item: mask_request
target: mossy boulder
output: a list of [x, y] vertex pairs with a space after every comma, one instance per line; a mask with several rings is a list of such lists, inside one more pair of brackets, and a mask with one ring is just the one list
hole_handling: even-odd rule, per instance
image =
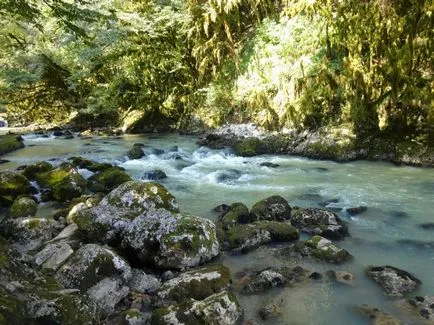
[[[73, 156], [75, 157], [73, 157], [68, 158], [68, 159], [74, 167], [82, 169], [86, 169], [93, 172], [101, 172], [105, 170], [109, 169], [113, 167], [110, 163], [100, 163], [96, 162], [80, 157]], [[122, 167], [118, 169], [122, 170]]]
[[304, 243], [309, 250], [311, 255], [316, 258], [325, 261], [335, 263], [341, 263], [351, 259], [352, 255], [348, 253], [345, 249], [339, 247], [334, 244], [329, 240], [320, 236], [315, 236], [308, 240], [304, 242]]
[[119, 278], [126, 284], [131, 279], [132, 273], [131, 269], [127, 262], [115, 253], [109, 249], [95, 244], [88, 244], [81, 247], [55, 274], [55, 278], [67, 288], [77, 288], [84, 292], [105, 278], [110, 277]]
[[285, 221], [291, 219], [291, 208], [286, 200], [280, 196], [274, 195], [258, 202], [252, 207], [251, 212], [252, 219], [257, 220]]
[[17, 197], [21, 195], [25, 195], [31, 193], [31, 185], [27, 178], [22, 175], [11, 172], [2, 172], [0, 175], [0, 207], [5, 207], [10, 206]]
[[299, 234], [296, 228], [289, 223], [262, 220], [264, 221], [257, 221], [253, 223], [244, 225], [239, 225], [232, 228], [225, 232], [224, 237], [224, 248], [235, 253], [243, 253], [256, 248], [262, 245], [270, 243], [274, 241], [279, 242], [291, 241], [299, 239]]
[[42, 218], [18, 218], [14, 219], [9, 219], [5, 221], [0, 229], [1, 234], [7, 238], [17, 248], [24, 251], [33, 250], [41, 247], [44, 242], [53, 238], [57, 233], [57, 223], [53, 220]]
[[86, 187], [86, 182], [84, 179], [72, 165], [68, 164], [64, 164], [57, 168], [47, 172], [41, 173], [36, 175], [36, 179], [42, 188], [48, 191], [50, 197], [58, 201], [63, 202], [69, 201], [74, 198], [79, 197], [82, 195]]
[[254, 220], [251, 220], [248, 208], [242, 203], [233, 203], [224, 214], [221, 219], [220, 221], [224, 230], [227, 230], [237, 225], [237, 224], [246, 223], [253, 221]]
[[53, 169], [53, 166], [49, 163], [45, 161], [42, 161], [37, 163], [26, 166], [22, 173], [23, 175], [29, 179], [34, 180], [37, 174], [38, 174], [50, 171]]
[[234, 144], [233, 147], [235, 154], [245, 157], [250, 157], [263, 154], [266, 152], [265, 147], [263, 143], [260, 139], [256, 138], [252, 137], [254, 138], [246, 138], [237, 140]]
[[151, 316], [150, 325], [157, 325], [184, 324], [195, 325], [201, 325], [205, 324], [212, 325], [219, 325], [223, 324], [228, 325], [235, 325], [241, 322], [243, 311], [238, 302], [237, 298], [232, 292], [225, 290], [210, 296], [201, 301], [193, 301], [184, 305], [171, 305], [167, 307], [155, 309]]
[[12, 218], [19, 218], [32, 217], [36, 215], [37, 209], [37, 205], [35, 201], [31, 198], [27, 197], [20, 197], [15, 200], [12, 205], [8, 213], [8, 216]]
[[89, 241], [96, 241], [109, 242], [118, 239], [120, 234], [131, 221], [138, 216], [148, 211], [153, 210], [164, 209], [173, 212], [179, 212], [177, 204], [173, 195], [168, 192], [164, 187], [159, 184], [150, 182], [146, 183], [134, 181], [129, 181], [119, 186], [113, 190], [102, 200], [95, 206], [89, 209], [85, 209], [78, 211], [74, 220], [77, 224], [82, 235]]
[[216, 226], [212, 221], [199, 217], [173, 213], [163, 209], [149, 211], [137, 217], [127, 226], [122, 234], [122, 246], [131, 251], [135, 252], [135, 256], [142, 262], [150, 262], [160, 268], [179, 269], [191, 268], [204, 263], [210, 260], [218, 255], [220, 247], [217, 239]]
[[133, 146], [133, 148], [132, 148], [128, 151], [127, 155], [129, 159], [139, 159], [146, 155], [145, 154], [143, 150], [140, 146]]
[[290, 220], [292, 224], [302, 231], [312, 235], [319, 235], [331, 239], [341, 239], [348, 235], [348, 228], [345, 222], [344, 222], [334, 213], [323, 209], [309, 208], [293, 209]]
[[0, 138], [0, 156], [19, 149], [25, 147], [22, 137], [18, 135], [1, 135]]
[[164, 283], [158, 291], [155, 297], [154, 306], [160, 307], [172, 304], [181, 304], [192, 299], [197, 300], [202, 300], [211, 295], [229, 288], [231, 281], [230, 271], [227, 267], [221, 264], [215, 264], [190, 270]]
[[118, 186], [128, 181], [130, 181], [133, 179], [131, 177], [118, 167], [111, 167], [104, 170], [92, 176], [88, 179], [88, 188], [94, 192], [98, 192], [107, 193], [109, 192]]

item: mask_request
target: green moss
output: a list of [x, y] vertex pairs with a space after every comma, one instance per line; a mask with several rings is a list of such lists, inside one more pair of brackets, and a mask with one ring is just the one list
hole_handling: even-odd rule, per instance
[[26, 224], [29, 229], [35, 229], [39, 227], [41, 223], [41, 220], [37, 218], [33, 219], [30, 219]]
[[135, 309], [136, 308], [131, 308], [124, 312], [125, 315], [129, 318], [140, 318], [142, 315], [139, 310]]
[[128, 181], [133, 179], [123, 171], [116, 167], [111, 167], [103, 171], [90, 177], [88, 181], [89, 187], [92, 191], [97, 192], [103, 192], [107, 193], [116, 187]]
[[[220, 291], [228, 286], [231, 282], [230, 271], [226, 266], [220, 264], [216, 264], [190, 271], [189, 274], [200, 273], [207, 273], [216, 272], [220, 274], [220, 277], [208, 279], [204, 278], [198, 280], [194, 279], [190, 281], [182, 282], [170, 291], [169, 295], [169, 299], [178, 303], [183, 303], [187, 299], [202, 300], [211, 295]], [[161, 290], [165, 289], [164, 284]]]
[[5, 154], [16, 150], [25, 147], [21, 137], [16, 135], [1, 135], [0, 138], [0, 155], [4, 155]]
[[167, 323], [164, 319], [164, 317], [170, 313], [170, 312], [169, 308], [158, 308], [154, 310], [153, 310], [150, 321], [151, 325], [167, 325]]
[[4, 198], [0, 202], [4, 206], [11, 205], [15, 198], [21, 195], [25, 195], [30, 193], [31, 186], [29, 181], [23, 175], [17, 174], [10, 172], [4, 172], [0, 174], [0, 196]]
[[265, 149], [263, 144], [262, 141], [257, 138], [244, 138], [246, 139], [241, 139], [235, 142], [234, 146], [233, 147], [234, 150], [237, 155], [245, 157], [249, 157], [259, 155], [265, 153]]
[[8, 294], [0, 287], [0, 325], [19, 324], [24, 324], [27, 322], [23, 316], [24, 312], [22, 309], [22, 303], [16, 298]]
[[111, 226], [105, 224], [99, 223], [95, 221], [95, 216], [87, 210], [80, 210], [77, 214], [74, 221], [77, 225], [81, 235], [86, 239], [90, 241], [99, 240], [105, 237]]
[[138, 146], [134, 146], [133, 148], [129, 150], [127, 154], [130, 159], [139, 159], [144, 156], [144, 152], [142, 148]]
[[247, 223], [252, 221], [250, 217], [249, 211], [247, 207], [242, 203], [233, 203], [228, 210], [221, 219], [222, 227], [226, 230], [238, 224], [243, 223]]
[[42, 173], [47, 172], [53, 169], [53, 167], [50, 163], [43, 161], [27, 166], [24, 170], [22, 174], [29, 179], [35, 179], [36, 175]]
[[8, 215], [13, 218], [22, 218], [31, 216], [35, 216], [37, 211], [37, 205], [33, 199], [25, 197], [23, 197], [15, 200], [10, 209]]
[[300, 237], [298, 232], [296, 228], [290, 224], [281, 222], [271, 221], [258, 221], [254, 223], [259, 228], [270, 232], [271, 237], [272, 241], [280, 242], [296, 240]]

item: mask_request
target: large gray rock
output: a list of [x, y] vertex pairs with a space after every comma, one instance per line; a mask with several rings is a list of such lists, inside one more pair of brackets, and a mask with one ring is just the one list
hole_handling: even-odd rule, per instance
[[120, 278], [125, 284], [131, 279], [132, 273], [130, 266], [123, 259], [107, 248], [93, 244], [87, 244], [79, 249], [55, 274], [55, 278], [67, 288], [77, 288], [84, 292], [96, 284], [103, 279], [107, 277]]
[[291, 223], [302, 231], [312, 235], [319, 235], [331, 239], [341, 239], [348, 235], [348, 229], [345, 223], [334, 213], [326, 210], [312, 208], [302, 209], [292, 210]]
[[89, 296], [97, 305], [99, 310], [102, 317], [106, 317], [113, 313], [117, 304], [129, 294], [129, 288], [123, 284], [125, 282], [118, 278], [105, 278], [90, 288], [87, 292]]
[[82, 234], [90, 241], [97, 241], [110, 242], [118, 238], [123, 230], [138, 216], [149, 211], [163, 209], [174, 212], [179, 211], [175, 198], [162, 186], [156, 183], [146, 183], [133, 181], [129, 181], [119, 186], [110, 193], [94, 207], [87, 209], [79, 209], [76, 214], [73, 220], [78, 226]]
[[421, 285], [421, 281], [409, 273], [403, 270], [390, 266], [371, 266], [367, 268], [366, 273], [368, 277], [374, 280], [383, 290], [387, 295], [394, 296], [402, 296], [415, 290]]
[[204, 263], [219, 255], [219, 244], [216, 233], [216, 226], [210, 220], [199, 217], [179, 214], [175, 214], [166, 210], [160, 209], [158, 210], [150, 211], [137, 217], [127, 225], [125, 230], [122, 235], [122, 246], [130, 250], [134, 251], [138, 259], [143, 262], [151, 262], [161, 268], [183, 269], [193, 267]]

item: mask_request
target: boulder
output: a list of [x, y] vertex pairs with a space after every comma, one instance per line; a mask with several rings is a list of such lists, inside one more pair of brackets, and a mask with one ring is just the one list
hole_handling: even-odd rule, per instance
[[358, 305], [360, 306], [355, 306], [355, 310], [363, 315], [364, 315], [370, 319], [370, 324], [375, 325], [403, 325], [405, 324], [391, 315], [382, 311], [377, 308], [366, 305]]
[[299, 266], [293, 267], [294, 268], [283, 266], [285, 267], [272, 267], [256, 272], [249, 273], [244, 275], [242, 281], [241, 293], [248, 295], [261, 293], [276, 287], [281, 287], [303, 283], [310, 282], [310, 276], [312, 272]]
[[276, 195], [262, 200], [258, 202], [252, 207], [251, 211], [252, 219], [256, 220], [285, 221], [291, 219], [291, 208], [286, 200], [280, 196]]
[[304, 209], [300, 208], [292, 211], [291, 223], [302, 231], [312, 235], [319, 235], [331, 239], [341, 239], [348, 235], [348, 230], [347, 226], [335, 213], [321, 209], [310, 208]]
[[8, 213], [8, 217], [15, 218], [35, 217], [37, 210], [37, 206], [36, 202], [32, 199], [28, 197], [20, 197], [15, 200], [12, 205]]
[[154, 180], [159, 180], [167, 178], [167, 175], [163, 171], [158, 169], [153, 169], [155, 170], [150, 170], [146, 171], [142, 174], [141, 179], [146, 180], [151, 180], [156, 181]]
[[120, 234], [131, 221], [138, 216], [150, 210], [163, 209], [174, 212], [179, 212], [178, 207], [174, 197], [162, 185], [155, 183], [146, 183], [134, 181], [129, 181], [119, 186], [111, 192], [95, 206], [89, 209], [85, 209], [78, 211], [74, 220], [77, 224], [82, 235], [89, 241], [96, 241], [109, 242], [119, 239]]
[[364, 206], [357, 206], [353, 207], [350, 207], [345, 209], [346, 213], [351, 216], [353, 216], [366, 212], [368, 209], [368, 207]]
[[315, 236], [310, 239], [304, 242], [308, 248], [312, 256], [321, 260], [334, 263], [340, 263], [348, 260], [353, 257], [344, 249], [339, 247], [334, 244], [329, 240], [320, 236]]
[[111, 167], [106, 169], [91, 176], [88, 180], [88, 188], [94, 192], [110, 193], [109, 192], [118, 186], [128, 181], [132, 181], [131, 177], [118, 167]]
[[227, 208], [220, 221], [224, 230], [227, 230], [237, 225], [238, 224], [247, 223], [252, 221], [249, 212], [248, 208], [242, 203], [233, 203], [232, 205]]
[[224, 235], [224, 248], [235, 253], [244, 253], [265, 244], [273, 242], [282, 242], [291, 241], [299, 239], [299, 234], [296, 228], [291, 225], [292, 224], [273, 221], [267, 221], [257, 221], [250, 224], [242, 225], [238, 225], [227, 230]]
[[216, 228], [215, 224], [209, 220], [199, 217], [179, 214], [175, 214], [163, 209], [158, 210], [149, 211], [137, 217], [127, 225], [122, 235], [122, 246], [129, 251], [133, 251], [140, 262], [151, 262], [156, 266], [162, 268], [182, 269], [196, 266], [204, 263], [219, 255], [219, 243], [217, 239]]
[[0, 138], [0, 155], [3, 155], [21, 148], [24, 148], [25, 146], [23, 142], [23, 138], [18, 135], [8, 134], [6, 135], [1, 135]]
[[42, 218], [18, 218], [14, 219], [10, 219], [3, 223], [0, 229], [1, 233], [13, 243], [15, 247], [22, 251], [35, 250], [42, 246], [43, 243], [53, 238], [57, 232], [57, 222], [53, 220]]
[[402, 296], [415, 290], [421, 285], [421, 281], [409, 273], [403, 270], [390, 266], [369, 266], [366, 271], [367, 276], [376, 282], [383, 290], [387, 295], [392, 296]]
[[182, 305], [171, 305], [165, 308], [159, 308], [153, 311], [151, 318], [151, 324], [196, 324], [219, 325], [223, 324], [228, 325], [232, 325], [239, 324], [242, 318], [243, 312], [234, 294], [225, 290], [212, 295], [200, 301], [192, 301], [188, 304]]
[[128, 151], [127, 155], [129, 159], [139, 159], [146, 155], [145, 154], [142, 148], [143, 147], [137, 146], [133, 146], [133, 148]]
[[85, 190], [86, 182], [84, 179], [72, 165], [64, 164], [57, 168], [47, 172], [41, 173], [36, 175], [36, 179], [40, 186], [48, 192], [50, 197], [61, 202], [69, 201], [74, 198], [81, 196]]
[[1, 173], [0, 174], [0, 207], [6, 207], [10, 206], [17, 197], [21, 195], [25, 195], [31, 193], [31, 185], [27, 178], [22, 175], [6, 171]]
[[146, 273], [142, 270], [136, 269], [132, 269], [132, 277], [128, 284], [131, 290], [136, 292], [143, 293], [153, 293], [159, 289], [162, 283], [155, 276]]
[[129, 294], [129, 288], [125, 286], [123, 280], [116, 278], [104, 278], [88, 290], [87, 293], [92, 300], [97, 304], [100, 314], [103, 318], [107, 317], [112, 314], [115, 310], [116, 305]]
[[260, 165], [261, 167], [276, 168], [280, 166], [281, 165], [270, 162], [262, 162], [264, 163], [260, 163]]
[[37, 174], [47, 172], [53, 169], [53, 166], [49, 163], [45, 161], [42, 161], [37, 163], [29, 165], [25, 167], [22, 173], [25, 177], [31, 180], [34, 180]]
[[345, 271], [338, 271], [330, 270], [326, 272], [327, 277], [331, 280], [340, 283], [348, 285], [354, 285], [354, 276], [352, 273]]
[[279, 296], [274, 298], [268, 299], [264, 302], [258, 312], [259, 315], [262, 320], [266, 320], [280, 316], [281, 312], [281, 306], [283, 305], [284, 301], [283, 296]]
[[127, 283], [131, 279], [132, 273], [130, 266], [120, 257], [112, 251], [104, 247], [93, 244], [88, 244], [83, 246], [64, 264], [60, 268], [55, 274], [55, 278], [67, 288], [77, 288], [84, 292], [95, 285], [100, 281], [107, 277], [118, 278], [122, 280], [122, 283]]
[[190, 270], [186, 272], [182, 273], [178, 276], [164, 283], [158, 291], [155, 297], [154, 306], [159, 307], [175, 304], [182, 304], [189, 300], [202, 300], [209, 296], [227, 289], [231, 283], [230, 270], [225, 266], [220, 264], [216, 264]]

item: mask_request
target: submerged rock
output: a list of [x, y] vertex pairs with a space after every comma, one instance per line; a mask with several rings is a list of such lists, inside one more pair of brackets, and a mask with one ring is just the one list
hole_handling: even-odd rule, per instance
[[360, 313], [366, 316], [370, 319], [370, 324], [375, 325], [403, 325], [405, 324], [391, 315], [382, 311], [377, 308], [368, 306], [369, 305], [358, 305], [360, 306], [355, 306], [355, 310]]
[[8, 213], [8, 217], [15, 218], [35, 217], [37, 210], [37, 205], [35, 201], [31, 198], [27, 197], [20, 197], [15, 200], [12, 205]]
[[241, 171], [233, 169], [228, 169], [230, 170], [218, 171], [215, 176], [217, 184], [218, 183], [225, 183], [233, 181], [241, 177], [242, 173]]
[[283, 297], [279, 295], [279, 297], [272, 298], [265, 301], [262, 305], [258, 312], [259, 315], [262, 320], [266, 320], [280, 316], [281, 312], [281, 306], [283, 305], [284, 301]]
[[302, 231], [312, 235], [319, 235], [331, 239], [341, 239], [348, 235], [348, 230], [347, 226], [335, 213], [321, 209], [310, 208], [304, 209], [300, 208], [292, 211], [291, 222], [294, 225]]
[[416, 296], [415, 298], [408, 300], [408, 304], [413, 308], [416, 314], [424, 320], [433, 321], [434, 319], [434, 296], [427, 296], [423, 297], [419, 296]]
[[327, 277], [331, 280], [336, 281], [336, 282], [348, 285], [353, 285], [354, 283], [354, 276], [352, 273], [345, 271], [338, 271], [330, 270], [326, 272]]
[[83, 194], [86, 186], [86, 182], [84, 179], [72, 165], [64, 164], [57, 168], [47, 172], [41, 173], [36, 175], [37, 182], [39, 183], [41, 187], [49, 192], [49, 196], [54, 199], [61, 202], [69, 201], [74, 198], [79, 197]]
[[383, 290], [387, 295], [394, 296], [402, 296], [415, 290], [421, 285], [421, 281], [409, 273], [403, 270], [390, 266], [369, 266], [366, 271], [367, 276], [376, 282]]
[[9, 207], [18, 196], [23, 195], [30, 194], [31, 190], [31, 185], [27, 178], [22, 175], [11, 172], [2, 172], [0, 175], [0, 207]]
[[77, 288], [84, 292], [105, 278], [110, 277], [122, 279], [123, 283], [128, 283], [132, 276], [131, 268], [124, 260], [112, 251], [104, 247], [93, 244], [87, 244], [80, 248], [57, 272], [55, 278], [67, 288]]
[[264, 163], [260, 163], [260, 165], [261, 167], [276, 168], [280, 166], [281, 165], [270, 162], [262, 162]]
[[368, 207], [364, 206], [358, 206], [354, 207], [346, 208], [345, 210], [348, 215], [353, 216], [366, 212], [368, 209]]
[[291, 208], [286, 200], [280, 196], [276, 195], [262, 200], [258, 202], [252, 207], [251, 211], [252, 219], [256, 220], [285, 221], [291, 219]]

